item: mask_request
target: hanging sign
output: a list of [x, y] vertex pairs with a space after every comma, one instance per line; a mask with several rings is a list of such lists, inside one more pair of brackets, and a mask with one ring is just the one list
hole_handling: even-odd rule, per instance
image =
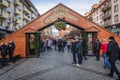
[[77, 22], [78, 20], [78, 18], [70, 14], [70, 10], [69, 10], [66, 8], [62, 6], [59, 6], [53, 10], [52, 15], [48, 16], [45, 20], [45, 23], [49, 23], [50, 22], [57, 17], [63, 17], [68, 18]]

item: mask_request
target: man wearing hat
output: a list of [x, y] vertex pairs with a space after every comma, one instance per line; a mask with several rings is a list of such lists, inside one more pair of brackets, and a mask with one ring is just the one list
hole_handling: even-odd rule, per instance
[[118, 44], [115, 40], [114, 36], [110, 36], [109, 39], [108, 47], [107, 50], [107, 54], [109, 57], [109, 61], [111, 65], [110, 74], [108, 74], [108, 76], [113, 77], [114, 72], [118, 75], [118, 79], [115, 80], [120, 80], [120, 73], [115, 64], [117, 59], [118, 59], [118, 53], [119, 49]]

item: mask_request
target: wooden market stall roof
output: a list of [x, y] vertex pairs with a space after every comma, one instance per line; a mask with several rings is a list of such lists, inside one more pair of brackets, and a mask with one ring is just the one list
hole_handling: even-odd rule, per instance
[[88, 20], [84, 17], [76, 12], [60, 3], [61, 4], [59, 4], [48, 11], [30, 23], [24, 26], [20, 29], [17, 31], [13, 33], [7, 37], [0, 41], [0, 45], [3, 41], [4, 42], [8, 43], [10, 41], [8, 40], [13, 40], [15, 43], [16, 47], [14, 53], [14, 55], [19, 54], [20, 54], [21, 57], [25, 57], [26, 55], [26, 42], [25, 33], [34, 32], [35, 32], [44, 28], [54, 22], [58, 20], [58, 18], [65, 18], [65, 21], [67, 21], [73, 24], [74, 24], [80, 28], [81, 28], [89, 32], [95, 32], [97, 31], [98, 33], [98, 37], [100, 40], [104, 37], [106, 37], [108, 40], [109, 36], [113, 36], [115, 37], [117, 42], [120, 44], [120, 38], [116, 35], [107, 30], [101, 26], [98, 25]]

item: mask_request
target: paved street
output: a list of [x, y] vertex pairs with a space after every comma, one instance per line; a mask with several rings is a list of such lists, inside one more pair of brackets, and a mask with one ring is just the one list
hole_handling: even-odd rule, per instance
[[[71, 64], [72, 62], [72, 57], [71, 53], [67, 53], [67, 51], [63, 53], [55, 51], [49, 51], [42, 53], [40, 57], [38, 58], [25, 58], [18, 61], [13, 65], [8, 66], [4, 68], [0, 69], [0, 80], [114, 80], [118, 77], [115, 75], [114, 74], [114, 78], [110, 78], [106, 75], [109, 71], [109, 69], [104, 69], [103, 66], [103, 62], [102, 57], [100, 61], [96, 61], [94, 56], [88, 56], [88, 60], [83, 60], [83, 64], [79, 67], [73, 64]], [[119, 71], [120, 69], [120, 65], [118, 62], [117, 66], [119, 67]]]

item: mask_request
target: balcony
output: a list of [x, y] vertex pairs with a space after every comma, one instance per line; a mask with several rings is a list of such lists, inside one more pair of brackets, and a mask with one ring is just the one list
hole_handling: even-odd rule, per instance
[[16, 23], [18, 24], [22, 22], [22, 20], [21, 19], [17, 19]]
[[6, 0], [0, 0], [0, 7], [5, 8], [6, 6], [7, 8], [9, 4], [8, 3]]
[[34, 19], [36, 18], [36, 15], [34, 14], [32, 14], [31, 18]]
[[91, 21], [93, 21], [93, 18], [91, 17], [87, 18]]
[[103, 16], [102, 18], [105, 22], [107, 20], [106, 16]]
[[29, 10], [24, 6], [23, 12], [29, 13]]
[[22, 11], [19, 9], [15, 9], [14, 14], [16, 16], [22, 14]]
[[9, 19], [7, 19], [8, 24], [10, 24], [12, 21], [10, 17]]
[[110, 14], [106, 14], [101, 18], [105, 21], [111, 18], [111, 15]]
[[29, 21], [29, 17], [25, 15], [24, 15], [23, 19]]
[[0, 18], [5, 19], [9, 18], [8, 17], [8, 14], [4, 12], [3, 11], [0, 15]]
[[20, 6], [21, 6], [21, 2], [18, 0], [16, 0], [14, 3], [14, 5], [15, 7]]
[[104, 13], [110, 10], [111, 8], [111, 6], [109, 5], [107, 5], [103, 7], [102, 10]]
[[23, 24], [26, 25], [27, 23], [25, 20]]

